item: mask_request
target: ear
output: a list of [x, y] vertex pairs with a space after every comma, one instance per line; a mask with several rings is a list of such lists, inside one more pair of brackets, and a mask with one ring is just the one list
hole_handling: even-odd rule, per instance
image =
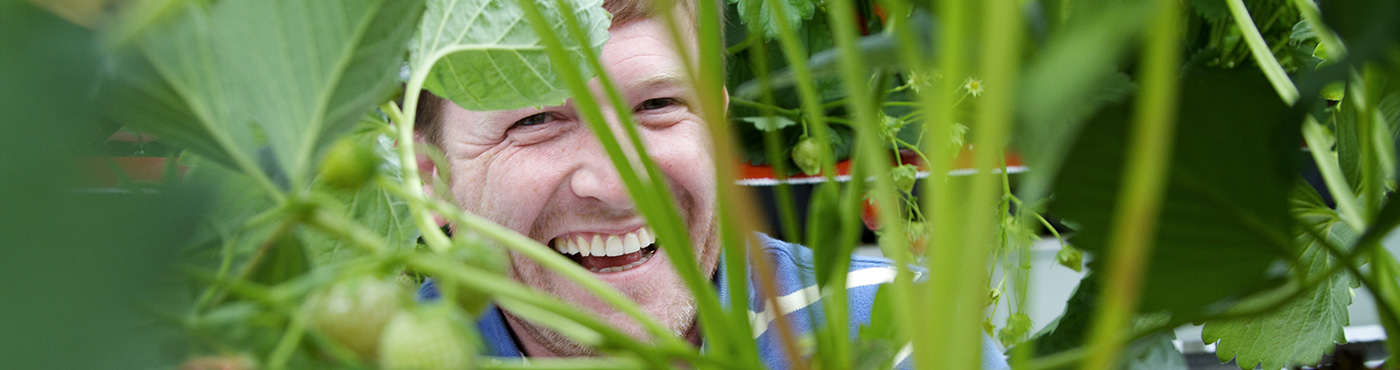
[[[415, 161], [417, 165], [419, 177], [422, 187], [423, 193], [430, 199], [440, 199], [433, 185], [442, 180], [445, 184], [447, 179], [440, 179], [439, 172], [436, 164], [427, 153], [437, 151], [436, 147], [430, 144], [424, 135], [420, 132], [415, 131], [414, 135], [415, 153]], [[434, 220], [439, 227], [447, 224], [446, 219], [434, 212], [433, 215]]]

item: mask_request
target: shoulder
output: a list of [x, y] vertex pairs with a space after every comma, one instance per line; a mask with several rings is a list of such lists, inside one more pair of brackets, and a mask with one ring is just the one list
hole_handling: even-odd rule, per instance
[[[775, 266], [789, 265], [807, 270], [814, 269], [815, 260], [814, 251], [805, 246], [780, 240], [762, 233], [755, 233], [759, 241], [760, 252], [766, 255]], [[885, 258], [851, 255], [849, 270], [858, 270], [870, 268], [893, 268], [893, 262]]]

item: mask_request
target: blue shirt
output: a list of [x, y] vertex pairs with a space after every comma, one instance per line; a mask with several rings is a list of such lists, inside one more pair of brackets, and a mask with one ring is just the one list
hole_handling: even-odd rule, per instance
[[[761, 359], [767, 367], [774, 369], [788, 368], [777, 334], [772, 328], [775, 315], [789, 317], [787, 321], [795, 333], [806, 333], [823, 320], [819, 291], [815, 283], [812, 252], [808, 248], [774, 239], [758, 233], [762, 252], [773, 265], [776, 286], [779, 293], [777, 309], [769, 310], [765, 301], [758, 293], [755, 273], [749, 272], [749, 316]], [[852, 256], [847, 279], [848, 311], [851, 336], [857, 335], [859, 327], [870, 322], [875, 295], [880, 285], [894, 281], [896, 271], [887, 259]], [[493, 306], [486, 309], [477, 323], [477, 328], [486, 345], [488, 355], [500, 357], [523, 357], [499, 309]], [[982, 369], [1010, 369], [996, 346], [988, 337], [983, 336]], [[906, 345], [895, 354], [896, 368], [910, 368], [910, 347]], [[436, 299], [439, 293], [430, 279], [419, 289], [419, 299]], [[722, 282], [716, 283], [721, 302], [728, 302], [731, 293]], [[721, 282], [726, 280], [724, 265], [720, 263], [714, 281]]]

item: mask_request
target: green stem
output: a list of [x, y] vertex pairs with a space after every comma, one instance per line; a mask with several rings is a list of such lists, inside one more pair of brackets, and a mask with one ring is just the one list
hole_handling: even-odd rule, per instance
[[289, 323], [282, 336], [279, 340], [274, 349], [269, 355], [267, 361], [267, 368], [273, 370], [285, 369], [291, 356], [295, 351], [306, 329], [307, 314], [303, 311], [299, 310], [295, 310], [291, 315]]
[[829, 135], [828, 119], [807, 59], [808, 53], [796, 32], [796, 28], [788, 22], [786, 6], [778, 0], [765, 0], [773, 15], [772, 21], [778, 26], [779, 34], [778, 40], [786, 60], [796, 79], [798, 93], [801, 104], [801, 109], [805, 116], [804, 129], [810, 124], [815, 138], [822, 149], [819, 153], [822, 172], [828, 181], [833, 181], [836, 173], [834, 155], [830, 147], [831, 139]]
[[[413, 116], [406, 116], [394, 102], [386, 102], [380, 107], [390, 118], [395, 123], [397, 146], [401, 169], [402, 180], [408, 188], [409, 192], [416, 196], [423, 196], [422, 185], [416, 158], [414, 132], [415, 121]], [[410, 211], [419, 230], [424, 240], [431, 250], [438, 253], [446, 253], [452, 243], [439, 227], [430, 212], [420, 206], [415, 206], [410, 202]], [[419, 94], [412, 94], [412, 102], [406, 91], [405, 96], [405, 105], [416, 107]]]
[[[796, 117], [801, 117], [801, 112], [796, 109], [786, 109], [775, 105], [734, 97], [730, 97], [730, 104], [747, 106], [759, 109], [780, 113], [787, 116]], [[756, 78], [757, 80], [766, 82], [766, 79], [762, 78]], [[762, 89], [766, 91], [770, 89]]]
[[649, 369], [648, 364], [637, 359], [625, 358], [591, 358], [587, 359], [571, 358], [532, 358], [527, 362], [517, 358], [483, 358], [477, 364], [477, 369], [484, 370], [610, 370]]
[[[232, 269], [234, 255], [233, 250], [236, 246], [237, 238], [253, 228], [272, 221], [281, 219], [286, 209], [284, 204], [251, 217], [232, 235], [218, 235], [224, 241], [221, 246], [220, 263], [216, 274], [220, 278], [224, 278]], [[191, 313], [201, 312], [213, 304], [221, 300], [225, 293], [219, 290], [217, 286], [209, 286], [201, 295], [197, 301], [192, 307]]]
[[[775, 175], [779, 182], [775, 189], [776, 200], [784, 240], [800, 241], [798, 220], [792, 197], [791, 185], [787, 183], [788, 161], [781, 150], [783, 146], [778, 130], [763, 131], [763, 136], [765, 151]], [[784, 110], [773, 103], [775, 99], [769, 78], [768, 44], [760, 43], [754, 53], [749, 53], [750, 61], [761, 88], [763, 103], [748, 101], [740, 104], [753, 103], [763, 116], [771, 116], [775, 110]], [[735, 294], [731, 294], [731, 307], [742, 307], [748, 298]], [[786, 110], [789, 116], [801, 120], [801, 112], [796, 109]], [[731, 104], [741, 99], [731, 98]], [[751, 6], [760, 4], [755, 2]], [[803, 125], [805, 137], [805, 123]], [[746, 279], [737, 279], [741, 282]]]
[[[874, 175], [876, 184], [873, 194], [879, 204], [896, 205], [896, 191], [889, 175], [890, 167], [887, 153], [884, 149], [881, 128], [876, 126], [882, 121], [872, 99], [869, 83], [869, 71], [857, 45], [858, 30], [855, 23], [856, 11], [852, 0], [835, 0], [827, 2], [829, 8], [828, 17], [836, 47], [842, 62], [838, 64], [843, 86], [848, 94], [847, 109], [854, 115], [858, 153], [853, 153], [853, 157], [867, 172], [852, 172], [856, 176]], [[825, 331], [832, 340], [830, 353], [824, 356], [832, 362], [824, 364], [823, 368], [846, 368], [851, 366], [852, 356], [850, 342], [837, 339], [849, 338], [845, 302], [845, 269], [837, 269], [829, 280], [829, 287], [825, 290], [834, 296], [823, 301], [832, 300], [833, 304], [824, 305], [826, 309], [825, 316], [829, 319]], [[898, 207], [881, 207], [879, 217], [884, 220], [891, 220], [882, 227], [894, 235], [905, 235], [906, 224], [901, 222]], [[907, 250], [908, 239], [895, 237], [893, 248]], [[895, 253], [895, 266], [905, 266], [907, 262], [904, 253]]]
[[307, 220], [307, 224], [320, 231], [338, 238], [371, 254], [379, 254], [387, 251], [386, 246], [391, 245], [380, 236], [368, 230], [345, 216], [329, 210], [324, 207], [315, 207]]
[[1089, 343], [1093, 352], [1088, 359], [1086, 369], [1110, 369], [1116, 366], [1124, 343], [1117, 338], [1128, 326], [1137, 306], [1147, 258], [1150, 254], [1171, 160], [1177, 104], [1178, 74], [1180, 60], [1179, 3], [1174, 0], [1159, 0], [1157, 14], [1146, 37], [1146, 44], [1143, 50], [1142, 92], [1136, 103], [1134, 119], [1122, 181], [1122, 188], [1114, 212], [1116, 216], [1109, 238], [1112, 253], [1108, 254], [1107, 273]]
[[1291, 105], [1299, 99], [1299, 92], [1272, 53], [1256, 26], [1242, 0], [1226, 0], [1236, 24], [1239, 28], [1254, 58], [1279, 95], [1287, 104]]
[[745, 39], [734, 45], [726, 48], [726, 55], [733, 55], [739, 52], [744, 51], [753, 45], [755, 45], [757, 41], [763, 37], [761, 31], [759, 32], [750, 32]]
[[1365, 225], [1356, 196], [1351, 186], [1346, 183], [1346, 178], [1341, 171], [1336, 154], [1330, 150], [1331, 145], [1325, 128], [1312, 117], [1306, 116], [1302, 129], [1303, 137], [1310, 153], [1320, 172], [1323, 180], [1335, 203], [1342, 219], [1354, 230], [1365, 230]]
[[[973, 1], [941, 1], [935, 9], [943, 21], [940, 28], [928, 31], [941, 48], [935, 65], [908, 49], [901, 55], [916, 73], [942, 74], [928, 93], [919, 94], [929, 118], [924, 124], [923, 152], [933, 156], [927, 163], [930, 175], [924, 184], [922, 208], [934, 230], [947, 230], [951, 232], [934, 232], [922, 258], [931, 264], [929, 282], [921, 293], [910, 298], [916, 307], [904, 317], [914, 323], [910, 329], [913, 348], [914, 364], [921, 370], [940, 369], [948, 352], [960, 348], [965, 352], [969, 349], [966, 341], [951, 338], [953, 325], [968, 325], [950, 321], [954, 302], [982, 302], [981, 297], [963, 301], [949, 287], [954, 281], [971, 276], [982, 278], [980, 271], [965, 272], [960, 265], [963, 231], [961, 212], [954, 206], [961, 195], [952, 188], [963, 180], [954, 181], [948, 175], [954, 158], [951, 133], [958, 114], [956, 99], [952, 94], [957, 90], [957, 79], [966, 74], [970, 48]], [[896, 35], [907, 48], [918, 45], [919, 36], [902, 23], [896, 25]], [[940, 304], [935, 304], [934, 299], [949, 300]]]
[[667, 333], [662, 337], [653, 337], [660, 340], [654, 349], [603, 322], [592, 312], [584, 310], [551, 296], [544, 295], [518, 282], [480, 269], [446, 260], [440, 257], [415, 254], [407, 257], [407, 264], [417, 270], [440, 276], [450, 277], [453, 282], [469, 289], [495, 297], [501, 297], [517, 301], [556, 314], [597, 332], [604, 337], [606, 344], [618, 346], [644, 356], [657, 351], [669, 355], [685, 358], [692, 361], [700, 360], [698, 353], [686, 342], [666, 339], [675, 337]]
[[1043, 216], [1038, 213], [1034, 213], [1036, 217], [1039, 221], [1057, 240], [1060, 244], [1063, 249], [1067, 245], [1064, 240], [1055, 228], [1055, 227], [1048, 222]]

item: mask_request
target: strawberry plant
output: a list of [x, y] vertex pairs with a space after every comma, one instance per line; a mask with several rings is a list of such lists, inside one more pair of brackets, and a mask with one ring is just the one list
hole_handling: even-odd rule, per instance
[[[1400, 2], [1359, 0], [1033, 1], [772, 0], [696, 1], [673, 13], [672, 0], [645, 1], [662, 30], [645, 36], [677, 46], [684, 98], [630, 100], [630, 71], [612, 67], [608, 46], [624, 42], [603, 0], [148, 0], [85, 11], [65, 2], [0, 2], [1, 99], [16, 139], [3, 163], [5, 208], [8, 283], [18, 324], [3, 327], [3, 368], [757, 368], [775, 356], [790, 368], [977, 368], [984, 338], [995, 338], [1015, 368], [1184, 368], [1172, 329], [1203, 322], [1201, 340], [1243, 368], [1315, 366], [1344, 341], [1354, 290], [1371, 292], [1388, 353], [1400, 353], [1400, 263], [1382, 241], [1400, 222], [1395, 202], [1400, 91]], [[483, 196], [450, 173], [473, 173], [458, 142], [423, 127], [441, 111], [434, 101], [473, 111], [528, 111], [511, 128], [569, 120], [589, 138], [568, 147], [608, 156], [604, 183], [626, 196], [627, 213], [647, 227], [621, 234], [541, 237], [529, 228], [489, 217], [464, 196]], [[754, 251], [762, 226], [746, 189], [733, 185], [736, 163], [772, 164], [778, 177], [818, 174], [803, 227], [786, 181], [776, 187], [784, 240], [811, 247], [803, 297], [780, 292], [770, 255]], [[160, 183], [85, 190], [75, 180], [74, 157], [118, 128], [159, 138], [175, 169]], [[488, 351], [472, 322], [505, 313], [600, 357], [519, 361]], [[687, 158], [714, 165], [702, 208], [661, 155], [676, 151], [652, 139], [668, 127], [651, 121], [681, 107], [694, 114], [714, 158]], [[696, 326], [676, 328], [606, 274], [655, 259], [668, 263]], [[1027, 310], [1031, 268], [1087, 270], [1058, 320], [1037, 324]], [[869, 283], [850, 271], [864, 225], [872, 229], [890, 268], [874, 297], [853, 297], [844, 287]], [[769, 312], [809, 295], [821, 312], [802, 323]], [[1031, 266], [1032, 243], [1050, 236], [1060, 245], [1056, 266]], [[530, 276], [558, 277], [569, 289], [543, 290]], [[714, 211], [712, 228], [695, 228], [698, 208]], [[1316, 167], [1319, 186], [1300, 181], [1300, 167]], [[569, 116], [529, 111], [569, 103]], [[1010, 152], [1025, 158], [1026, 172], [1013, 175]], [[594, 301], [609, 315], [580, 308]]]

